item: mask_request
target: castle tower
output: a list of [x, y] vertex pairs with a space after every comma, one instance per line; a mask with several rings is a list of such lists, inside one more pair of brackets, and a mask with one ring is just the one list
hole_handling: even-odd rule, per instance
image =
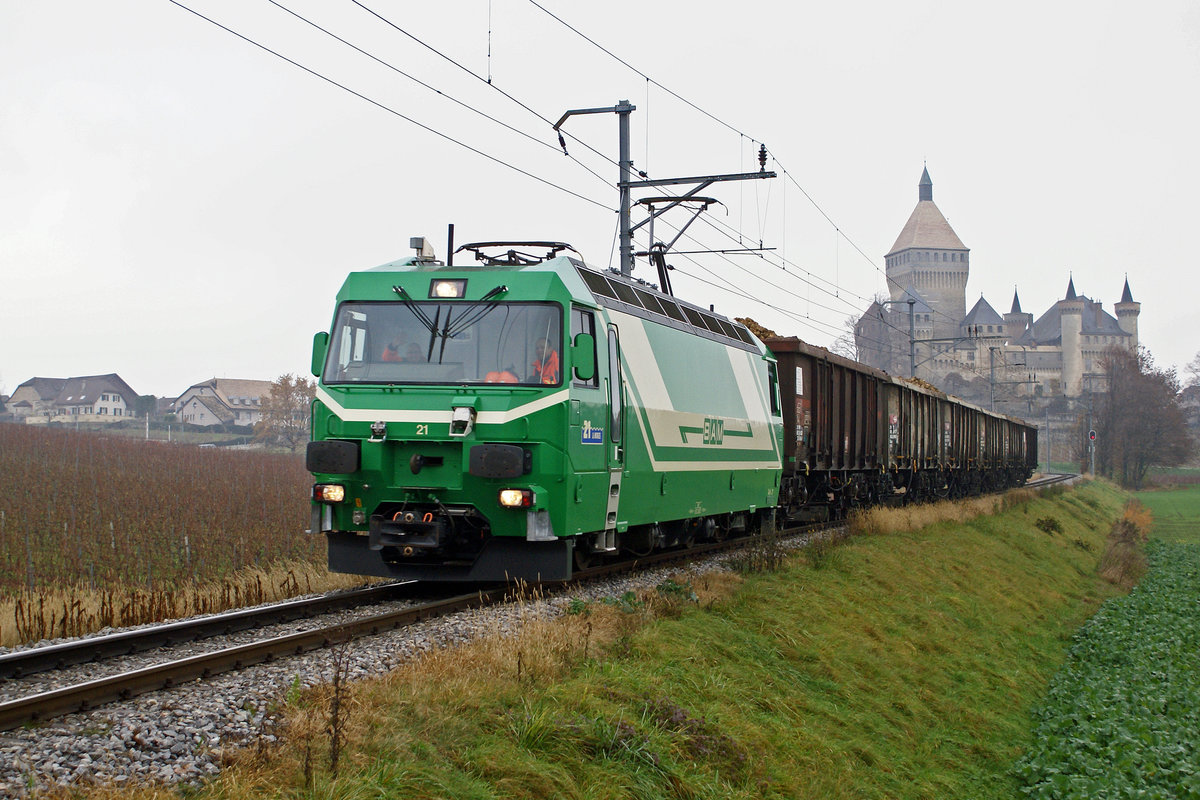
[[1014, 295], [1011, 310], [1003, 316], [1006, 336], [1009, 342], [1015, 341], [1031, 328], [1033, 323], [1033, 315], [1029, 313], [1023, 313], [1021, 307], [1017, 291], [1014, 287]]
[[1122, 330], [1129, 334], [1131, 338], [1130, 349], [1136, 351], [1138, 344], [1138, 319], [1140, 312], [1140, 303], [1133, 301], [1127, 277], [1126, 278], [1123, 291], [1120, 301], [1114, 306], [1119, 325]]
[[1078, 397], [1082, 392], [1083, 363], [1082, 340], [1082, 320], [1085, 303], [1083, 299], [1078, 297], [1075, 291], [1072, 278], [1069, 282], [1066, 298], [1056, 303], [1061, 315], [1062, 381], [1062, 393], [1068, 397]]
[[966, 315], [965, 290], [969, 272], [969, 249], [963, 244], [933, 200], [933, 184], [926, 167], [920, 178], [918, 203], [885, 259], [889, 289], [892, 300], [900, 300], [907, 286], [914, 288], [932, 309], [933, 336], [939, 338], [958, 336], [958, 325]]

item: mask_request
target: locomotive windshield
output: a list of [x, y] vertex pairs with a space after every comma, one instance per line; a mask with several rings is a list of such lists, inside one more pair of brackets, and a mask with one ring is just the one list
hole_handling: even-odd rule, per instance
[[461, 384], [466, 383], [505, 383], [543, 385], [561, 385], [561, 307], [552, 303], [456, 302], [395, 302], [343, 303], [338, 310], [322, 376], [326, 384], [371, 383]]

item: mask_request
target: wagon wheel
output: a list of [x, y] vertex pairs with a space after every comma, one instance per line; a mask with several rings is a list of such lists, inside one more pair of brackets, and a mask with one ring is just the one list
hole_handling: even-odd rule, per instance
[[581, 571], [588, 569], [591, 565], [594, 559], [594, 555], [587, 546], [581, 547], [578, 540], [573, 548], [573, 556], [574, 566], [576, 570]]

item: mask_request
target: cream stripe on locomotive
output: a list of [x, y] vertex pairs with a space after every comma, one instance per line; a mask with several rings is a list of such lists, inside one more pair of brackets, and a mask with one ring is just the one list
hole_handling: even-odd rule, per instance
[[[390, 409], [363, 409], [347, 408], [339, 403], [325, 388], [317, 385], [316, 398], [326, 405], [337, 417], [348, 422], [372, 422], [377, 421], [401, 423], [451, 423], [452, 410]], [[564, 402], [569, 398], [569, 389], [559, 391], [505, 411], [482, 411], [477, 414], [476, 424], [504, 424]]]
[[[778, 469], [781, 465], [762, 390], [756, 386], [761, 382], [754, 369], [758, 354], [712, 342], [705, 349], [715, 360], [708, 364], [696, 363], [681, 365], [690, 372], [689, 385], [677, 387], [674, 399], [665, 378], [673, 371], [678, 375], [680, 365], [663, 363], [656, 353], [670, 356], [670, 349], [652, 344], [643, 319], [609, 310], [610, 319], [618, 325], [622, 344], [624, 378], [634, 400], [631, 410], [638, 412], [643, 441], [655, 471], [690, 471], [740, 469]], [[702, 404], [713, 400], [713, 371], [717, 371], [737, 390], [723, 397], [725, 407], [706, 413], [676, 409], [677, 401], [683, 396]], [[744, 459], [716, 459], [722, 451], [749, 451], [754, 454]], [[680, 459], [663, 452], [664, 448], [683, 448], [691, 453]], [[667, 335], [685, 335], [663, 328]], [[691, 344], [709, 341], [692, 338]], [[736, 399], [736, 408], [729, 405]]]

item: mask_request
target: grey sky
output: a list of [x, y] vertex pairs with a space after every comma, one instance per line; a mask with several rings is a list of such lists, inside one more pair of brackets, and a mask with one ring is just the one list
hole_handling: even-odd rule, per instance
[[[654, 177], [752, 170], [753, 138], [761, 140], [844, 235], [839, 233], [788, 178], [708, 189], [726, 204], [713, 219], [778, 249], [772, 264], [753, 257], [674, 259], [676, 293], [822, 345], [883, 286], [882, 259], [912, 210], [924, 161], [934, 179], [936, 201], [972, 254], [968, 306], [982, 293], [1003, 314], [1017, 285], [1024, 310], [1039, 314], [1064, 293], [1070, 272], [1078, 290], [1113, 308], [1126, 273], [1141, 308], [1141, 338], [1162, 364], [1185, 364], [1200, 347], [1191, 235], [1200, 216], [1200, 110], [1200, 7], [1194, 2], [843, 3], [679, 2], [582, 4], [538, 1], [657, 81], [733, 127], [734, 131], [664, 93], [563, 27], [526, 0], [470, 0], [439, 4], [362, 0], [369, 6], [553, 121], [566, 109], [634, 102], [634, 160]], [[306, 373], [312, 333], [328, 325], [334, 293], [347, 272], [405, 256], [409, 235], [427, 235], [443, 257], [447, 223], [456, 223], [458, 241], [541, 238], [572, 242], [594, 266], [610, 264], [615, 214], [502, 167], [296, 68], [164, 0], [0, 4], [0, 278], [0, 387], [9, 392], [29, 377], [119, 372], [138, 392], [172, 396], [208, 376], [271, 379], [285, 372]], [[534, 143], [477, 116], [323, 35], [269, 2], [196, 0], [186, 4], [413, 119], [608, 207], [616, 207], [616, 118], [600, 116], [571, 119], [567, 128], [605, 156], [572, 142], [570, 151], [600, 178], [558, 152], [548, 124], [350, 2], [279, 1], [411, 74], [537, 138]], [[791, 312], [791, 317], [707, 284], [724, 280]], [[706, 245], [728, 247], [733, 241], [699, 223], [692, 228]], [[798, 278], [807, 270], [820, 290]]]

